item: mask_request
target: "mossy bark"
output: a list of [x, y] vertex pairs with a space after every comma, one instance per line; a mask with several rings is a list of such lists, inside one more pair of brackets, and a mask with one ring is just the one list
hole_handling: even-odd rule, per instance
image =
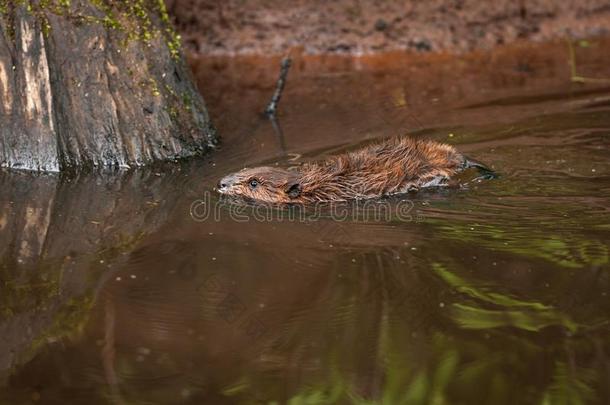
[[119, 1], [101, 0], [0, 0], [0, 115], [3, 124], [0, 128], [0, 165], [6, 167], [48, 171], [55, 171], [84, 166], [108, 166], [131, 167], [159, 160], [183, 158], [202, 154], [214, 145], [216, 137], [203, 101], [192, 81], [179, 49], [179, 42], [171, 27], [162, 1], [154, 0]]

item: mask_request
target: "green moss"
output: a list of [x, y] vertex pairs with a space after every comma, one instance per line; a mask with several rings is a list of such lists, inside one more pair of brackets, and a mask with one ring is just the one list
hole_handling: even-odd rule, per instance
[[14, 24], [15, 12], [18, 7], [25, 7], [27, 12], [35, 16], [45, 35], [49, 34], [51, 27], [48, 18], [48, 13], [67, 17], [75, 23], [101, 24], [108, 29], [116, 31], [125, 36], [125, 46], [131, 41], [140, 41], [148, 45], [155, 39], [159, 37], [163, 38], [172, 58], [177, 59], [180, 55], [181, 44], [180, 37], [173, 28], [163, 0], [89, 0], [95, 10], [90, 14], [84, 14], [72, 7], [71, 0], [0, 0], [0, 13], [7, 23], [9, 35], [14, 38], [15, 28]]
[[177, 34], [172, 25], [166, 7], [164, 0], [156, 0], [156, 7], [159, 15], [164, 26], [164, 32], [166, 40], [166, 43], [170, 51], [172, 58], [176, 58], [179, 56], [181, 47], [181, 37]]
[[56, 340], [66, 336], [77, 335], [82, 332], [89, 318], [94, 302], [93, 298], [91, 294], [87, 294], [82, 296], [70, 299], [64, 304], [60, 308], [54, 316], [53, 323], [39, 336], [31, 343], [30, 352], [37, 352], [41, 346], [52, 340]]
[[149, 78], [146, 84], [150, 87], [152, 95], [156, 97], [160, 96], [161, 94], [157, 83], [153, 78]]
[[59, 297], [62, 275], [62, 264], [55, 261], [42, 262], [36, 272], [27, 272], [19, 271], [19, 263], [17, 263], [15, 258], [8, 255], [0, 258], [0, 289], [2, 293], [0, 296], [0, 319], [8, 318], [15, 314], [30, 310], [39, 310], [47, 307]]
[[175, 98], [179, 98], [178, 97], [176, 93], [173, 88], [168, 85], [169, 84], [164, 84], [165, 91], [170, 95]]
[[185, 109], [190, 112], [192, 109], [193, 102], [191, 94], [187, 92], [183, 92], [182, 95], [182, 101]]
[[13, 2], [9, 0], [0, 0], [0, 11], [1, 17], [5, 22], [6, 27], [6, 32], [9, 38], [13, 40], [15, 36], [15, 32], [14, 15], [13, 11], [15, 7], [19, 4], [19, 1]]
[[178, 109], [172, 106], [167, 108], [167, 111], [169, 115], [171, 120], [174, 121], [178, 119], [179, 113]]

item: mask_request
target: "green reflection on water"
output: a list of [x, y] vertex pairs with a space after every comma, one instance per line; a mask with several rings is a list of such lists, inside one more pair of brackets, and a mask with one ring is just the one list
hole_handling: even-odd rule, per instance
[[471, 224], [457, 222], [449, 223], [430, 218], [430, 223], [435, 225], [441, 235], [446, 238], [475, 244], [488, 249], [493, 249], [504, 252], [508, 252], [531, 258], [538, 258], [543, 259], [565, 268], [582, 268], [588, 266], [598, 266], [607, 265], [609, 261], [608, 248], [604, 243], [573, 232], [569, 235], [553, 234], [551, 230], [547, 233], [540, 226], [536, 227], [517, 229], [513, 227], [490, 224], [478, 224], [475, 228]]
[[463, 279], [447, 270], [444, 266], [438, 263], [432, 263], [432, 269], [439, 275], [452, 287], [460, 292], [485, 303], [495, 305], [497, 309], [489, 309], [477, 307], [471, 304], [453, 303], [453, 310], [452, 315], [456, 323], [465, 328], [474, 329], [485, 329], [506, 326], [511, 326], [530, 331], [538, 331], [548, 326], [555, 325], [562, 325], [572, 332], [577, 332], [578, 326], [567, 316], [542, 303], [523, 301], [513, 297], [470, 285]]

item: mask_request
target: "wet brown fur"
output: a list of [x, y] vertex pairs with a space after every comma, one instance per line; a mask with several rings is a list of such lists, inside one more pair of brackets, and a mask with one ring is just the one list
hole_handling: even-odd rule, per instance
[[[334, 156], [330, 156], [324, 160], [307, 163], [287, 169], [276, 167], [263, 167], [244, 169], [221, 180], [221, 184], [226, 184], [219, 191], [225, 194], [240, 196], [260, 201], [275, 203], [298, 203], [305, 204], [320, 201], [340, 201], [369, 198], [402, 193], [428, 186], [445, 184], [449, 178], [465, 168], [467, 160], [451, 146], [431, 141], [408, 138], [392, 138], [387, 140], [369, 145], [358, 150]], [[258, 184], [253, 187], [250, 183], [254, 181]]]

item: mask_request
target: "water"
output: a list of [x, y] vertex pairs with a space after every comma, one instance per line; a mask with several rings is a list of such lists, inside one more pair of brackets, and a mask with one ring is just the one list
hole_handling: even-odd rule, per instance
[[[571, 83], [565, 43], [520, 47], [462, 58], [391, 55], [359, 58], [297, 57], [280, 108], [279, 130], [259, 115], [274, 87], [278, 60], [259, 58], [193, 60], [198, 82], [224, 140], [221, 150], [203, 160], [133, 172], [65, 178], [1, 173], [0, 265], [0, 403], [269, 404], [605, 404], [610, 402], [610, 82]], [[212, 189], [218, 178], [245, 165], [308, 159], [384, 136], [406, 133], [452, 143], [462, 152], [494, 167], [502, 176], [495, 180], [471, 183], [462, 189], [427, 192], [348, 208], [349, 218], [337, 222], [324, 209], [316, 220], [299, 210], [274, 212], [264, 221], [253, 206], [242, 212], [220, 200]], [[589, 41], [576, 48], [579, 75], [610, 79], [608, 42]], [[380, 220], [363, 214], [371, 211], [385, 214]]]

